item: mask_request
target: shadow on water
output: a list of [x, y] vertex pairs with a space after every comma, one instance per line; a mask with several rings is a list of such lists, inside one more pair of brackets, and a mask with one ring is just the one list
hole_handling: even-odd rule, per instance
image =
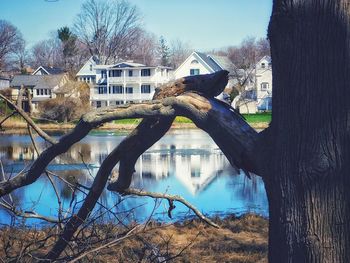
[[[211, 215], [215, 214], [222, 215], [229, 213], [241, 214], [248, 212], [252, 212], [268, 216], [267, 200], [263, 183], [259, 177], [253, 175], [251, 180], [232, 169], [228, 161], [212, 140], [203, 132], [199, 130], [179, 130], [170, 132], [141, 156], [134, 167], [136, 171], [133, 176], [133, 187], [155, 192], [166, 192], [170, 194], [179, 194], [205, 214]], [[70, 213], [74, 210], [78, 209], [85, 194], [74, 187], [77, 183], [86, 187], [90, 186], [99, 167], [107, 155], [118, 145], [125, 135], [111, 132], [95, 132], [90, 134], [80, 142], [72, 146], [68, 152], [59, 156], [52, 161], [48, 169], [58, 176], [53, 177], [65, 212]], [[104, 219], [114, 220], [119, 216], [138, 221], [145, 220], [154, 211], [153, 217], [159, 220], [169, 221], [167, 214], [167, 202], [143, 197], [121, 197], [117, 194], [105, 190], [99, 201], [105, 208], [109, 208], [114, 213], [105, 213]], [[12, 198], [21, 210], [32, 211], [49, 216], [57, 216], [58, 208], [57, 197], [46, 175], [33, 184], [15, 191], [8, 198]], [[2, 135], [0, 139], [0, 157], [6, 173], [6, 177], [10, 177], [23, 170], [28, 169], [37, 156], [31, 144], [29, 136], [23, 135]], [[178, 220], [189, 214], [188, 208], [176, 203], [176, 208], [173, 212], [174, 218]], [[0, 223], [8, 224], [11, 218], [6, 211], [0, 209]], [[39, 147], [42, 151], [48, 146], [43, 140], [37, 138]], [[35, 219], [29, 219], [26, 224], [36, 223]], [[103, 213], [97, 210], [93, 213]], [[70, 186], [64, 182], [69, 182]]]

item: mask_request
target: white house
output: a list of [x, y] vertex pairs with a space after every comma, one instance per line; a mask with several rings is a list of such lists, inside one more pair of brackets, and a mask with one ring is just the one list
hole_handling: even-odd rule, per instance
[[[191, 53], [189, 57], [175, 70], [174, 75], [175, 79], [181, 78], [187, 76], [203, 74], [210, 74], [222, 70], [226, 70], [232, 73], [235, 68], [234, 64], [227, 58], [228, 57], [207, 54], [195, 51]], [[227, 87], [231, 87], [235, 81], [233, 78], [229, 78], [229, 83], [228, 81]], [[218, 96], [219, 99], [223, 99], [223, 94]]]
[[88, 60], [82, 67], [76, 75], [77, 79], [77, 80], [85, 82], [94, 84], [96, 81], [96, 75], [95, 66], [100, 63], [99, 61], [95, 56], [91, 56]]
[[255, 77], [255, 85], [257, 101], [257, 106], [258, 110], [271, 110], [272, 106], [271, 104], [272, 100], [272, 72], [271, 59], [269, 56], [265, 56], [256, 64]]
[[234, 65], [229, 61], [227, 57], [220, 56], [210, 55], [195, 51], [191, 53], [189, 57], [175, 70], [174, 75], [175, 79], [181, 78], [186, 76], [204, 74], [208, 74], [216, 72], [222, 70], [226, 70], [230, 71]]
[[272, 74], [271, 59], [269, 56], [265, 56], [259, 60], [249, 74], [247, 83], [244, 92], [236, 97], [233, 101], [231, 105], [235, 108], [239, 109], [240, 113], [255, 113], [258, 111], [267, 111], [272, 110]]
[[122, 62], [112, 65], [99, 65], [93, 56], [82, 68], [77, 75], [77, 79], [91, 84], [90, 87], [90, 97], [91, 105], [96, 108], [115, 105], [123, 104], [131, 102], [140, 102], [152, 99], [155, 89], [161, 85], [169, 81], [170, 77], [169, 72], [172, 68], [161, 66], [147, 66], [143, 64], [131, 62], [131, 61]]

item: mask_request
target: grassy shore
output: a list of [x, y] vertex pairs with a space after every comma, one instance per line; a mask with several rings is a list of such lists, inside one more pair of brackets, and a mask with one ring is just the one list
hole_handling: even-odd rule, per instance
[[[137, 236], [128, 238], [119, 243], [115, 246], [100, 250], [84, 258], [81, 262], [152, 262], [144, 258], [151, 254], [150, 244], [158, 250], [163, 255], [167, 257], [175, 257], [170, 262], [220, 262], [253, 263], [262, 263], [267, 262], [268, 222], [266, 219], [256, 215], [247, 214], [239, 218], [231, 216], [224, 219], [213, 219], [221, 227], [218, 229], [211, 227], [197, 220], [186, 221], [181, 223], [167, 224], [152, 222]], [[6, 261], [5, 249], [7, 240], [11, 239], [12, 245], [10, 255], [19, 255], [23, 247], [23, 243], [32, 242], [38, 237], [43, 238], [48, 234], [44, 230], [9, 228], [0, 228], [1, 237], [0, 242], [0, 257]], [[104, 225], [97, 228], [100, 235], [105, 238], [106, 242], [113, 237], [122, 230], [115, 226], [111, 225]], [[36, 251], [35, 245], [30, 247], [35, 251], [35, 255], [44, 255], [48, 250], [39, 247]], [[77, 242], [74, 246], [84, 245], [85, 244]], [[52, 244], [53, 238], [47, 242]], [[99, 242], [95, 246], [103, 245]]]
[[[257, 114], [244, 114], [243, 116], [246, 120], [253, 128], [258, 129], [262, 129], [267, 128], [271, 119], [271, 113], [261, 113]], [[27, 125], [22, 119], [18, 117], [14, 117], [6, 121], [2, 126], [3, 130], [2, 133], [11, 134], [19, 134], [26, 133], [26, 129]], [[126, 119], [122, 120], [119, 120], [108, 123], [98, 129], [105, 129], [130, 130], [136, 127], [141, 121], [141, 119]], [[39, 127], [44, 130], [66, 130], [75, 128], [75, 123], [58, 123], [50, 122], [52, 123], [45, 122], [47, 123], [36, 121]], [[194, 124], [190, 119], [183, 117], [176, 117], [176, 118], [171, 128], [177, 129], [196, 128]], [[0, 119], [4, 118], [0, 115]]]

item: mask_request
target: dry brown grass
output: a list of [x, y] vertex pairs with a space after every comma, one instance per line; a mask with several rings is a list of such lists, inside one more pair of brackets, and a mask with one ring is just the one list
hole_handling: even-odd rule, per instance
[[[80, 262], [157, 262], [151, 260], [152, 256], [152, 250], [151, 246], [155, 247], [160, 253], [167, 258], [176, 257], [171, 260], [166, 262], [226, 262], [249, 263], [260, 263], [267, 262], [267, 246], [268, 224], [267, 220], [258, 216], [248, 214], [240, 218], [236, 218], [232, 216], [222, 220], [216, 219], [216, 223], [220, 225], [221, 229], [216, 229], [196, 220], [168, 225], [157, 223], [150, 223], [145, 231], [137, 236], [131, 237], [125, 240], [113, 247], [101, 250], [97, 253], [91, 253]], [[22, 231], [18, 229], [0, 229], [0, 256], [3, 260], [7, 260], [4, 251], [5, 240], [7, 240], [15, 235], [24, 239], [34, 240], [38, 240], [43, 238], [45, 234], [43, 231], [26, 230]], [[101, 226], [99, 231], [103, 237], [112, 236], [119, 232], [118, 228], [108, 225]], [[11, 255], [15, 255], [20, 252], [23, 247], [18, 241], [13, 241], [11, 249]], [[48, 247], [39, 249], [42, 255], [47, 251]], [[48, 242], [52, 244], [53, 240]]]

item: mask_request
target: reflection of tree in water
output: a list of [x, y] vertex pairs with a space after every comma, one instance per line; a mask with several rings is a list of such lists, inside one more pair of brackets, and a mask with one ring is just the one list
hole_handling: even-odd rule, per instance
[[[89, 176], [87, 171], [81, 170], [68, 170], [66, 171], [60, 171], [56, 173], [59, 176], [69, 183], [69, 184], [68, 184], [61, 180], [57, 178], [55, 178], [55, 182], [58, 188], [62, 199], [67, 201], [71, 200], [74, 187], [77, 183], [89, 187], [92, 182], [92, 178]], [[77, 192], [76, 195], [81, 195], [81, 193]], [[73, 187], [69, 185], [70, 184], [74, 186]]]
[[[5, 163], [9, 161], [31, 161], [38, 157], [33, 146], [29, 141], [20, 141], [18, 142], [9, 140], [4, 142], [7, 144], [0, 146], [0, 154], [1, 160]], [[78, 163], [82, 162], [82, 156], [85, 163], [89, 163], [92, 161], [91, 150], [91, 145], [87, 143], [80, 143], [75, 145], [74, 145], [65, 153], [60, 155], [52, 161], [55, 163]], [[42, 151], [47, 147], [42, 143], [37, 143], [39, 150]], [[107, 154], [105, 153], [100, 157], [102, 158]]]
[[[235, 176], [231, 176], [229, 181], [227, 185], [231, 190], [233, 199], [237, 198], [237, 196], [242, 200], [243, 200], [248, 203], [254, 203], [258, 200], [266, 199], [265, 198], [265, 194], [264, 190], [263, 181], [258, 176], [252, 175], [251, 174], [251, 179], [250, 179], [242, 173], [239, 173], [241, 174]], [[262, 195], [264, 195], [263, 197], [262, 199]]]

